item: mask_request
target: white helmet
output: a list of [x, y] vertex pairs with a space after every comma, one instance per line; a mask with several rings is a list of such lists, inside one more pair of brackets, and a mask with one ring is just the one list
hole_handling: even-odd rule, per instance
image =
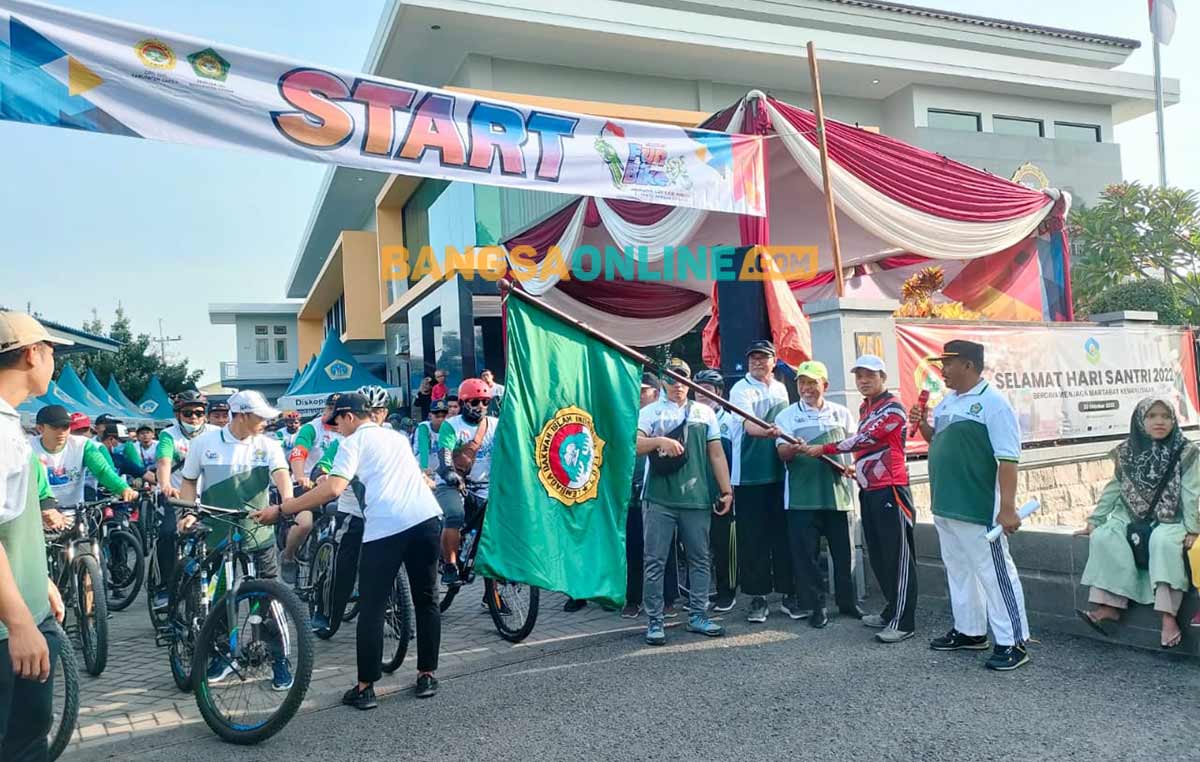
[[374, 408], [384, 408], [388, 407], [390, 399], [388, 393], [384, 388], [377, 385], [368, 385], [360, 387], [355, 391], [367, 398], [369, 407]]

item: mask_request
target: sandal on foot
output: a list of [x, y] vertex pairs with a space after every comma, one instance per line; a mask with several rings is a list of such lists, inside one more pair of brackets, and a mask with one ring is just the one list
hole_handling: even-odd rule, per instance
[[1182, 642], [1182, 633], [1179, 633], [1172, 642], [1168, 643], [1160, 643], [1162, 649], [1167, 650], [1173, 649], [1179, 646]]
[[1075, 612], [1079, 618], [1097, 632], [1107, 638], [1112, 636], [1103, 624], [1102, 620], [1098, 620], [1092, 617], [1090, 613], [1076, 608]]

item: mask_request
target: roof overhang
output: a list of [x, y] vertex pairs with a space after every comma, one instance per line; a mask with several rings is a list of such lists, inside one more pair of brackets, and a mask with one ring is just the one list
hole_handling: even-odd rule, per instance
[[261, 316], [266, 315], [295, 317], [303, 304], [302, 300], [290, 300], [279, 302], [251, 303], [209, 303], [208, 310], [210, 324], [217, 325], [235, 325], [237, 316], [247, 316], [252, 315]]

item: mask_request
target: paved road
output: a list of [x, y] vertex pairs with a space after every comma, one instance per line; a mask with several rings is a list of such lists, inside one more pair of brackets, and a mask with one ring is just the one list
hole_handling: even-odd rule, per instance
[[948, 760], [1178, 760], [1196, 758], [1197, 739], [1188, 717], [1200, 694], [1200, 665], [1172, 655], [1140, 652], [1056, 634], [1033, 646], [1034, 665], [1002, 676], [983, 670], [983, 654], [938, 654], [927, 649], [925, 640], [947, 627], [943, 617], [927, 617], [919, 638], [894, 646], [875, 645], [864, 627], [842, 620], [821, 632], [774, 614], [768, 624], [752, 627], [732, 618], [727, 638], [710, 640], [671, 629], [667, 647], [651, 648], [630, 632], [581, 639], [555, 652], [476, 662], [443, 682], [438, 698], [421, 702], [400, 690], [383, 699], [378, 710], [364, 713], [332, 706], [299, 716], [283, 734], [259, 748], [233, 748], [206, 736], [163, 734], [74, 753], [70, 759], [118, 758], [128, 760], [402, 759], [475, 760], [710, 759]]

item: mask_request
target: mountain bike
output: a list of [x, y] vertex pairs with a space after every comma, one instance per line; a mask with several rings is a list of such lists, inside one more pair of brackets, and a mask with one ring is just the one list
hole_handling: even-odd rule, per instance
[[[515, 643], [522, 641], [532, 632], [537, 620], [540, 592], [539, 588], [521, 583], [485, 578], [484, 600], [499, 635], [505, 640]], [[474, 583], [476, 555], [486, 509], [486, 500], [479, 497], [471, 490], [472, 484], [468, 483], [464, 498], [466, 517], [461, 532], [461, 539], [457, 560], [459, 582], [448, 587], [439, 604], [440, 610], [445, 613], [462, 587]]]
[[147, 606], [152, 626], [157, 633], [166, 626], [169, 616], [169, 610], [167, 606], [156, 607], [156, 600], [161, 594], [168, 593], [169, 575], [174, 569], [161, 570], [157, 552], [159, 524], [163, 521], [163, 515], [156, 503], [147, 510], [143, 502], [141, 515], [144, 536], [147, 541], [145, 547], [145, 582]]
[[72, 645], [65, 632], [60, 629], [59, 634], [61, 645], [52, 665], [53, 697], [53, 718], [48, 737], [48, 761], [54, 762], [62, 753], [70, 742], [77, 723], [79, 708], [79, 678]]
[[65, 629], [68, 633], [79, 637], [86, 672], [96, 677], [104, 671], [108, 656], [108, 609], [105, 582], [98, 559], [101, 557], [100, 544], [96, 533], [101, 522], [100, 511], [112, 503], [111, 499], [83, 503], [62, 509], [63, 513], [72, 512], [73, 518], [66, 528], [58, 532], [46, 532], [47, 561], [50, 575], [61, 592], [66, 610], [72, 614], [73, 622]]
[[136, 525], [133, 518], [136, 509], [135, 505], [117, 504], [109, 511], [105, 511], [98, 533], [101, 565], [105, 578], [108, 607], [110, 611], [121, 611], [130, 606], [142, 587], [145, 570], [145, 561], [143, 545], [132, 527]]
[[[182, 672], [190, 650], [190, 663], [176, 679], [193, 687], [200, 712], [206, 723], [221, 739], [237, 744], [255, 744], [278, 733], [298, 711], [309, 686], [313, 665], [313, 643], [305, 608], [289, 587], [278, 580], [258, 579], [253, 551], [244, 548], [243, 531], [238, 522], [248, 517], [249, 511], [171, 500], [186, 513], [196, 514], [212, 524], [197, 523], [184, 534], [182, 558], [177, 565], [166, 636], [172, 647], [172, 673]], [[281, 667], [292, 674], [290, 686], [274, 687]], [[208, 535], [225, 535], [206, 550]]]

